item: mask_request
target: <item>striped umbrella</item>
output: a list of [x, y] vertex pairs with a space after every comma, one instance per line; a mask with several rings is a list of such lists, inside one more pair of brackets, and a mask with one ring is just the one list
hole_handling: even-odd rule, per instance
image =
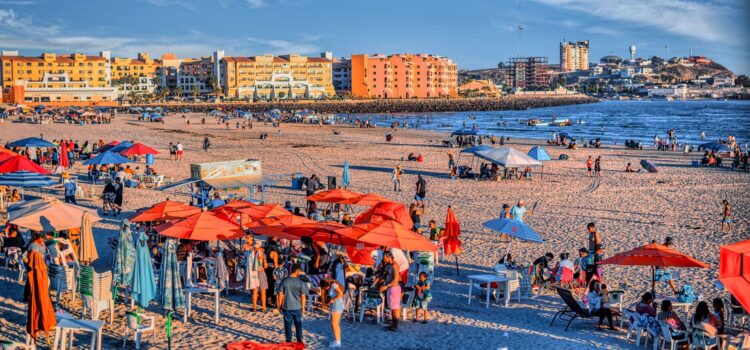
[[165, 310], [175, 311], [179, 308], [184, 308], [184, 297], [183, 290], [180, 278], [179, 265], [176, 255], [177, 239], [167, 238], [164, 245], [165, 251], [163, 255], [160, 269], [158, 291], [157, 295], [160, 303]]
[[[517, 238], [524, 241], [539, 243], [543, 242], [542, 238], [530, 227], [521, 221], [514, 219], [498, 218], [500, 219], [494, 219], [483, 223], [482, 226], [498, 232], [504, 234]], [[509, 253], [511, 243], [509, 241], [505, 256]]]
[[51, 177], [24, 170], [13, 172], [0, 175], [0, 185], [16, 187], [42, 187], [54, 185], [58, 182]]

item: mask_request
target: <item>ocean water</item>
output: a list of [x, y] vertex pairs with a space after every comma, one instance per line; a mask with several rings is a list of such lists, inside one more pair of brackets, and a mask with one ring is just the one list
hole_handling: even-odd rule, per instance
[[[413, 128], [447, 131], [453, 131], [465, 125], [469, 127], [475, 125], [493, 135], [539, 139], [550, 139], [553, 132], [567, 132], [574, 138], [583, 138], [587, 140], [601, 138], [602, 142], [622, 144], [625, 140], [633, 139], [652, 144], [655, 133], [663, 138], [667, 136], [669, 129], [674, 128], [679, 143], [686, 142], [696, 144], [717, 140], [732, 135], [741, 143], [750, 142], [750, 101], [732, 101], [696, 100], [694, 101], [604, 101], [599, 103], [534, 109], [518, 111], [466, 112], [433, 113], [423, 114], [389, 114], [365, 115], [381, 126], [386, 126], [395, 121], [406, 123]], [[532, 118], [537, 119], [550, 120], [554, 116], [561, 119], [571, 119], [575, 125], [565, 127], [553, 126], [526, 126], [526, 120]], [[701, 142], [700, 135], [701, 131], [705, 132], [706, 139]]]

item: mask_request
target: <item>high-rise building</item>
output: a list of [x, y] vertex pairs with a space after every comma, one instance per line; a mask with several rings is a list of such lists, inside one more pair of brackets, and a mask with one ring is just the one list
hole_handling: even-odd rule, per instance
[[589, 40], [573, 42], [566, 42], [564, 41], [560, 43], [560, 68], [561, 72], [570, 72], [582, 70], [587, 70], [589, 66]]
[[506, 64], [501, 63], [499, 66], [504, 72], [504, 81], [506, 85], [512, 88], [533, 90], [538, 89], [545, 89], [549, 87], [550, 71], [547, 57], [519, 57], [517, 58], [510, 58]]
[[220, 79], [221, 87], [225, 96], [235, 98], [270, 99], [319, 98], [334, 96], [334, 90], [332, 82], [332, 61], [325, 53], [318, 57], [307, 57], [294, 54], [278, 56], [268, 55], [245, 57], [224, 57], [220, 63]]
[[362, 54], [352, 55], [351, 62], [351, 86], [352, 96], [363, 98], [417, 98], [456, 97], [458, 92], [458, 66], [450, 59], [443, 57], [424, 54], [400, 54], [388, 56], [380, 54], [370, 56]]
[[343, 57], [338, 59], [334, 59], [332, 69], [332, 75], [333, 73], [332, 81], [334, 88], [337, 93], [341, 92], [350, 93], [351, 91], [351, 59]]

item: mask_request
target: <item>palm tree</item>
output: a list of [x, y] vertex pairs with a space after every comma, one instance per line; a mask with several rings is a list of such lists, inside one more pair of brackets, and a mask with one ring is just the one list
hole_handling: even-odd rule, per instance
[[197, 85], [193, 85], [191, 92], [191, 93], [194, 98], [198, 98], [200, 95], [200, 90]]
[[172, 95], [177, 97], [180, 98], [182, 97], [184, 92], [182, 88], [179, 86], [172, 90]]

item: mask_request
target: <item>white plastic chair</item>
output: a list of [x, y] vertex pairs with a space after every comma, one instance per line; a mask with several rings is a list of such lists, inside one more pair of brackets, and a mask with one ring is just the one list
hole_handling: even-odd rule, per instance
[[82, 314], [93, 320], [98, 320], [100, 312], [109, 310], [109, 322], [111, 323], [113, 319], [114, 309], [114, 303], [113, 296], [110, 289], [112, 284], [112, 274], [110, 270], [102, 273], [96, 273], [91, 266], [84, 266], [80, 269], [78, 286], [83, 302], [83, 309]]
[[693, 328], [690, 332], [690, 344], [689, 348], [690, 350], [698, 348], [706, 350], [720, 347], [719, 337], [715, 335], [711, 336], [708, 332], [703, 329], [699, 328]]
[[[144, 333], [150, 331], [153, 333], [153, 342], [156, 343], [155, 318], [152, 316], [148, 316], [131, 311], [126, 313], [127, 320], [125, 337], [123, 343], [123, 347], [124, 349], [130, 333], [134, 332], [135, 349], [140, 349], [141, 341]], [[147, 325], [143, 324], [145, 323], [150, 323]]]
[[640, 316], [634, 311], [628, 309], [624, 309], [622, 313], [624, 319], [628, 319], [629, 326], [627, 335], [626, 339], [629, 340], [632, 334], [634, 334], [636, 338], [636, 344], [640, 346], [640, 339], [645, 328], [640, 321]]
[[359, 320], [361, 322], [363, 322], [364, 315], [366, 310], [374, 310], [376, 313], [376, 322], [381, 323], [384, 311], [385, 304], [385, 300], [383, 296], [379, 292], [376, 296], [373, 292], [368, 293], [368, 291], [361, 291], [360, 300], [361, 300]]
[[412, 290], [406, 292], [402, 294], [401, 303], [401, 312], [402, 320], [407, 320], [408, 311], [413, 308], [414, 302], [416, 295], [416, 290]]
[[625, 291], [615, 290], [609, 292], [610, 300], [610, 309], [618, 311], [620, 314], [620, 328], [622, 328], [624, 321], [623, 308], [625, 301]]
[[[681, 344], [689, 344], [689, 337], [687, 331], [676, 330], [670, 325], [664, 321], [658, 321], [661, 329], [662, 335], [658, 342], [658, 349], [663, 349], [664, 345], [668, 343], [670, 350], [677, 350]], [[681, 339], [678, 335], [682, 334]]]

